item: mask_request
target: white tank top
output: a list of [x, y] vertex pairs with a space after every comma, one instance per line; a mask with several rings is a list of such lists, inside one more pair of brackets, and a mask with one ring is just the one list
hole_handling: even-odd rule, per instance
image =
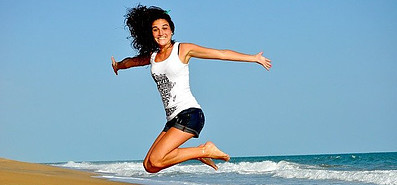
[[166, 114], [167, 122], [174, 118], [177, 114], [186, 109], [191, 108], [201, 108], [197, 101], [193, 96], [190, 89], [189, 80], [189, 69], [188, 64], [184, 64], [179, 58], [178, 53], [179, 47], [179, 43], [175, 43], [169, 57], [163, 61], [159, 62], [155, 62], [155, 58], [158, 52], [154, 52], [151, 56], [150, 62], [151, 64], [151, 73], [153, 78], [157, 85], [158, 90], [162, 98]]

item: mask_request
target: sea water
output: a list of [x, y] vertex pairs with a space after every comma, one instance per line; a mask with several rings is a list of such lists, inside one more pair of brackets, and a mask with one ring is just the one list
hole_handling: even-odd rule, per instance
[[390, 152], [386, 153], [335, 154], [317, 155], [279, 156], [249, 157], [232, 157], [229, 162], [215, 161], [220, 169], [216, 171], [198, 161], [189, 161], [169, 168], [155, 174], [146, 173], [142, 165], [142, 161], [118, 161], [96, 162], [71, 162], [53, 164], [51, 165], [94, 172], [100, 175], [99, 178], [105, 178], [116, 181], [150, 185], [171, 184], [179, 185], [188, 184], [200, 185], [205, 184], [217, 184], [221, 185], [242, 184], [280, 184], [284, 185], [311, 184], [321, 185], [330, 184], [347, 185], [374, 184], [397, 185], [397, 152]]

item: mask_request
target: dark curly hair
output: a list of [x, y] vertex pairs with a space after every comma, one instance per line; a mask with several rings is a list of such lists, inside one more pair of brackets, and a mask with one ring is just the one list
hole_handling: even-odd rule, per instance
[[[139, 52], [138, 56], [147, 57], [153, 52], [159, 50], [158, 45], [155, 41], [152, 34], [152, 24], [155, 20], [159, 19], [163, 19], [167, 20], [173, 33], [175, 28], [170, 16], [169, 17], [168, 12], [158, 7], [153, 6], [147, 7], [139, 4], [135, 7], [127, 10], [127, 14], [125, 16], [125, 21], [126, 25], [129, 29], [131, 36], [128, 38], [132, 38], [132, 42], [131, 45]], [[171, 42], [173, 43], [176, 41], [172, 40]]]

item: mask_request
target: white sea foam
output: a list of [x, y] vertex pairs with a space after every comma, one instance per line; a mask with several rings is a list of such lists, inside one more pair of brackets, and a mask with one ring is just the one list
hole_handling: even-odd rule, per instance
[[344, 171], [328, 170], [320, 167], [305, 165], [284, 161], [277, 162], [269, 161], [264, 161], [260, 162], [218, 163], [219, 170], [215, 171], [207, 166], [201, 164], [181, 165], [177, 165], [171, 168], [166, 169], [156, 174], [150, 174], [144, 171], [142, 164], [137, 162], [123, 162], [103, 164], [90, 163], [84, 162], [80, 163], [74, 162], [69, 162], [58, 166], [70, 168], [90, 170], [100, 173], [109, 174], [113, 174], [110, 176], [106, 176], [115, 178], [119, 177], [123, 178], [128, 177], [139, 178], [152, 177], [156, 176], [161, 177], [172, 176], [180, 174], [203, 174], [226, 173], [230, 173], [246, 175], [253, 174], [258, 175], [262, 174], [277, 177], [292, 179], [330, 180], [334, 180], [369, 183], [389, 185], [393, 184], [397, 184], [397, 170], [385, 170], [363, 171]]
[[142, 177], [147, 176], [147, 174], [144, 170], [142, 164], [143, 163], [131, 162], [123, 162], [107, 163], [101, 164], [86, 162], [76, 162], [70, 161], [65, 164], [57, 165], [57, 166], [69, 168], [88, 170], [93, 171], [99, 173], [105, 173], [114, 174], [118, 176], [126, 177], [137, 176]]
[[291, 165], [287, 165], [288, 169], [282, 167], [278, 169], [273, 172], [274, 176], [285, 178], [297, 178], [301, 179], [324, 180], [339, 180], [344, 181], [370, 183], [386, 185], [393, 185], [397, 184], [397, 170], [385, 170], [363, 171], [341, 171], [318, 169], [314, 169], [316, 168], [311, 169], [297, 164], [291, 163]]

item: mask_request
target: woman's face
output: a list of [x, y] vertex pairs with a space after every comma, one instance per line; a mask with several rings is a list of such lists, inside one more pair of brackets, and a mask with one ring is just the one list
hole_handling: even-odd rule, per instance
[[156, 19], [152, 24], [152, 32], [154, 39], [160, 47], [163, 47], [171, 43], [172, 35], [171, 27], [170, 26], [167, 20], [163, 19]]

